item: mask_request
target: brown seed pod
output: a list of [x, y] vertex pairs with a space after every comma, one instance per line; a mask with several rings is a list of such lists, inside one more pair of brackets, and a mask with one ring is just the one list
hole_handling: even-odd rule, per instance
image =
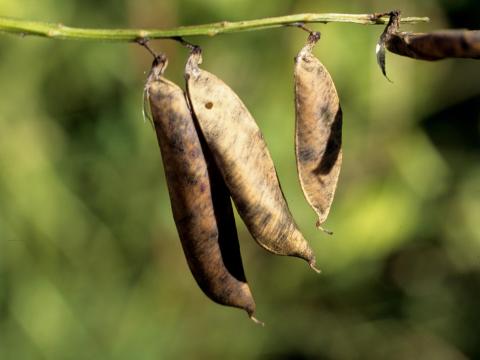
[[[377, 61], [382, 70], [382, 72], [386, 77], [385, 64], [385, 48], [394, 53], [399, 55], [421, 60], [434, 61], [449, 58], [467, 58], [480, 59], [480, 30], [475, 30], [471, 31], [467, 30], [450, 30], [436, 31], [428, 33], [419, 33], [399, 32], [400, 19], [401, 15], [400, 10], [395, 10], [388, 13], [390, 20], [380, 38], [376, 49], [377, 57]], [[378, 14], [375, 16], [382, 16], [387, 14]]]
[[255, 304], [244, 274], [232, 206], [228, 191], [214, 162], [198, 132], [183, 90], [162, 76], [166, 65], [166, 58], [157, 57], [147, 82], [146, 89], [150, 104], [151, 111], [164, 166], [174, 219], [188, 264], [193, 275], [199, 286], [209, 298], [218, 303], [243, 309], [247, 312], [251, 319], [258, 322], [253, 315], [255, 310]]
[[339, 102], [339, 98], [332, 79], [326, 68], [312, 53], [312, 49], [319, 38], [319, 33], [311, 33], [307, 43], [298, 54], [295, 59], [294, 77], [295, 81], [295, 100], [296, 112], [295, 145], [298, 174], [303, 192], [308, 202], [318, 215], [317, 227], [323, 230], [321, 224], [326, 220], [333, 200], [342, 162], [342, 112]]
[[229, 189], [233, 200], [239, 213], [253, 237], [262, 247], [275, 254], [293, 256], [303, 258], [315, 269], [315, 258], [312, 250], [295, 224], [281, 189], [274, 164], [258, 125], [237, 95], [221, 80], [214, 75], [198, 67], [202, 60], [199, 49], [194, 49], [187, 62], [185, 72], [189, 99], [202, 132]]
[[448, 58], [469, 58], [480, 59], [480, 30], [473, 31], [463, 30], [444, 30], [427, 33], [414, 33], [402, 32], [390, 34], [385, 45], [388, 50], [399, 55], [405, 56], [417, 59], [433, 61]]

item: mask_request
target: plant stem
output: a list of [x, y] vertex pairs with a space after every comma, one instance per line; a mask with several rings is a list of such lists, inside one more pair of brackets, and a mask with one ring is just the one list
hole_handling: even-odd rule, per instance
[[[13, 19], [0, 16], [0, 32], [19, 34], [23, 36], [32, 35], [50, 38], [71, 40], [76, 39], [104, 41], [134, 41], [141, 38], [152, 39], [164, 39], [180, 37], [206, 35], [211, 36], [224, 33], [267, 29], [299, 23], [320, 23], [337, 22], [370, 25], [388, 23], [389, 16], [377, 17], [372, 14], [340, 14], [330, 13], [318, 14], [311, 13], [307, 14], [299, 14], [234, 22], [226, 21], [208, 24], [189, 26], [184, 26], [167, 29], [90, 29], [70, 27], [60, 24]], [[400, 19], [402, 23], [409, 23], [428, 22], [430, 18], [424, 17], [408, 17]]]

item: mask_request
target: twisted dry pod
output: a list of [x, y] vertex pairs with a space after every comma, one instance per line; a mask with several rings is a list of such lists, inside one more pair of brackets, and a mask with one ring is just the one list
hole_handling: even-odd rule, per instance
[[436, 31], [428, 33], [419, 33], [399, 32], [400, 19], [401, 15], [400, 11], [396, 10], [387, 14], [391, 16], [389, 22], [381, 36], [377, 45], [377, 60], [385, 76], [385, 48], [394, 53], [399, 55], [422, 60], [434, 61], [449, 58], [467, 58], [480, 59], [480, 30], [475, 30], [471, 31], [454, 29], [450, 30]]
[[202, 61], [200, 50], [196, 48], [191, 54], [187, 62], [185, 72], [189, 99], [202, 132], [229, 189], [233, 200], [239, 213], [253, 237], [262, 247], [275, 254], [299, 257], [305, 259], [315, 270], [315, 258], [312, 250], [297, 227], [289, 210], [281, 189], [271, 156], [259, 128], [251, 115], [237, 95], [222, 81], [212, 74], [197, 67]]
[[321, 228], [321, 224], [326, 220], [333, 200], [342, 162], [342, 113], [337, 92], [331, 77], [325, 67], [312, 53], [313, 47], [319, 38], [319, 33], [311, 33], [306, 44], [295, 58], [295, 67], [294, 71], [295, 87], [296, 122], [295, 133], [295, 143], [297, 168], [302, 190], [308, 202], [318, 215], [317, 227]]
[[255, 304], [245, 277], [241, 259], [233, 211], [228, 191], [214, 163], [209, 156], [207, 148], [203, 146], [203, 141], [199, 136], [183, 90], [162, 76], [166, 66], [166, 58], [157, 56], [146, 84], [146, 91], [148, 95], [154, 124], [163, 161], [174, 219], [188, 264], [193, 275], [199, 286], [210, 299], [221, 304], [245, 309], [252, 320], [257, 321], [253, 316], [255, 309]]

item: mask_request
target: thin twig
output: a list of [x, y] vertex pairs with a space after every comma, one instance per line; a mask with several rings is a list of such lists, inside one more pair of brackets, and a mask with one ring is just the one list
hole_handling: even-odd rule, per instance
[[193, 51], [198, 48], [198, 45], [195, 45], [185, 40], [182, 37], [178, 36], [174, 36], [176, 37], [172, 37], [171, 39], [176, 41], [180, 43], [180, 44], [184, 46], [191, 51]]
[[[192, 36], [213, 36], [218, 34], [275, 28], [295, 23], [325, 23], [334, 22], [364, 24], [365, 25], [386, 24], [389, 20], [388, 16], [379, 17], [374, 14], [339, 14], [333, 13], [311, 14], [299, 14], [234, 22], [226, 21], [215, 23], [191, 26], [184, 26], [167, 29], [90, 29], [70, 27], [61, 24], [23, 20], [0, 17], [0, 32], [18, 34], [23, 36], [30, 35], [59, 39], [73, 39], [133, 42], [140, 38], [153, 39], [162, 39]], [[429, 21], [429, 17], [404, 17], [401, 22], [410, 24]]]
[[137, 43], [145, 48], [154, 58], [154, 59], [158, 58], [158, 56], [156, 52], [150, 47], [148, 43], [148, 39], [146, 38], [140, 38], [136, 40]]
[[300, 22], [296, 22], [298, 23], [294, 23], [288, 24], [285, 26], [296, 27], [309, 33], [310, 34], [312, 34], [314, 31], [306, 27], [304, 23]]

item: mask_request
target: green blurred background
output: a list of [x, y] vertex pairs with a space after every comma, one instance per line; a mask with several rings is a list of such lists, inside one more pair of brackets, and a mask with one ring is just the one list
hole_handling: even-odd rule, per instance
[[[152, 127], [142, 119], [142, 88], [152, 59], [145, 50], [134, 44], [51, 40], [31, 37], [0, 35], [0, 359], [480, 359], [480, 61], [452, 59], [431, 64], [387, 54], [387, 69], [393, 84], [385, 80], [376, 65], [374, 48], [383, 27], [346, 24], [311, 25], [324, 34], [315, 52], [334, 77], [344, 111], [344, 162], [336, 197], [326, 227], [336, 232], [333, 238], [315, 230], [315, 215], [304, 200], [296, 175], [294, 152], [293, 58], [307, 38], [299, 29], [289, 28], [190, 39], [204, 48], [204, 67], [224, 79], [243, 99], [264, 132], [291, 210], [314, 249], [323, 274], [317, 275], [298, 259], [272, 256], [256, 245], [239, 219], [238, 225], [245, 270], [257, 303], [257, 316], [268, 324], [264, 328], [254, 325], [242, 311], [215, 305], [197, 287], [186, 265], [173, 222], [158, 147]], [[417, 31], [444, 28], [478, 28], [479, 0], [336, 1], [180, 0], [65, 1], [0, 0], [0, 15], [93, 27], [165, 27], [309, 12], [371, 13], [400, 7], [405, 15], [431, 16], [431, 23], [402, 28]], [[151, 43], [169, 56], [167, 77], [182, 85], [187, 50], [170, 40]]]

